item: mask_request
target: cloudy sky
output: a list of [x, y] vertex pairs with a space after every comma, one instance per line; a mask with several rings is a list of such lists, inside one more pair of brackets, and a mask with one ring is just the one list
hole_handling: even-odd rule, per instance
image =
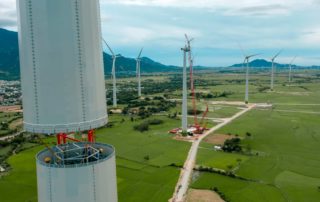
[[[284, 50], [278, 62], [288, 63], [294, 55], [298, 56], [296, 63], [303, 65], [320, 64], [320, 0], [201, 0], [101, 0], [101, 6], [103, 35], [116, 52], [129, 57], [136, 57], [140, 47], [146, 48], [143, 55], [165, 64], [181, 65], [182, 55], [180, 49], [184, 44], [184, 32], [194, 38], [193, 45], [196, 65], [217, 66], [226, 66], [243, 61], [242, 56], [238, 43], [242, 46], [247, 54], [264, 53], [261, 57], [268, 59], [280, 49]], [[16, 30], [16, 17], [15, 0], [0, 0], [0, 26], [12, 30]]]

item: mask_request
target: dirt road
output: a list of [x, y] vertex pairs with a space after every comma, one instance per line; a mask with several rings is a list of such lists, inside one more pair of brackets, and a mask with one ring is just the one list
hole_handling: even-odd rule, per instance
[[169, 201], [176, 202], [183, 202], [185, 199], [189, 185], [192, 174], [193, 169], [196, 161], [196, 157], [200, 142], [207, 136], [217, 130], [228, 124], [237, 118], [249, 111], [255, 107], [255, 104], [253, 104], [239, 112], [230, 118], [226, 119], [221, 123], [215, 126], [208, 131], [197, 140], [193, 142], [188, 154], [187, 158], [181, 171], [180, 176], [176, 185], [175, 191], [171, 200]]

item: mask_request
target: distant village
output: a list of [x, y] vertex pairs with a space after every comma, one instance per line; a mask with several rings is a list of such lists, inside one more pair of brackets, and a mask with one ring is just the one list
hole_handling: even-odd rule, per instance
[[20, 81], [10, 81], [0, 80], [0, 105], [2, 106], [21, 105], [22, 99], [21, 86]]

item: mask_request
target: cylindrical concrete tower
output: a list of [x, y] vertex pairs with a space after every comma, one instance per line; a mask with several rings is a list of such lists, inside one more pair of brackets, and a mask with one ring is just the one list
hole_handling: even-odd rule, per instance
[[38, 201], [41, 202], [117, 202], [117, 194], [115, 166], [115, 157], [114, 148], [110, 145], [94, 143], [95, 144], [81, 143], [75, 143], [73, 144], [60, 145], [52, 148], [41, 151], [37, 156], [37, 167], [38, 189]]
[[19, 39], [20, 53], [21, 75], [23, 99], [24, 121], [25, 130], [31, 132], [52, 134], [62, 132], [66, 132], [86, 130], [96, 128], [105, 125], [107, 120], [103, 63], [102, 52], [99, 0], [17, 0], [19, 19]]
[[[113, 146], [94, 143], [94, 132], [90, 130], [86, 142], [81, 142], [66, 133], [99, 128], [107, 122], [106, 100], [102, 52], [99, 4], [99, 0], [17, 0], [19, 19], [19, 41], [24, 119], [24, 126], [26, 131], [37, 133], [58, 134], [58, 145], [41, 151], [37, 157], [38, 202], [117, 202], [117, 196], [115, 158], [115, 152]], [[67, 143], [68, 139], [77, 143]]]

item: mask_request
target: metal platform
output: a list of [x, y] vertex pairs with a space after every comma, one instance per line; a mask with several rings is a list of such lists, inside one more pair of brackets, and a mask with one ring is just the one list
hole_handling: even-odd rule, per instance
[[110, 145], [98, 143], [84, 142], [80, 142], [76, 143], [71, 143], [58, 145], [50, 148], [51, 149], [46, 149], [37, 154], [36, 159], [42, 164], [51, 167], [75, 167], [82, 166], [108, 159], [114, 152], [114, 148]]

